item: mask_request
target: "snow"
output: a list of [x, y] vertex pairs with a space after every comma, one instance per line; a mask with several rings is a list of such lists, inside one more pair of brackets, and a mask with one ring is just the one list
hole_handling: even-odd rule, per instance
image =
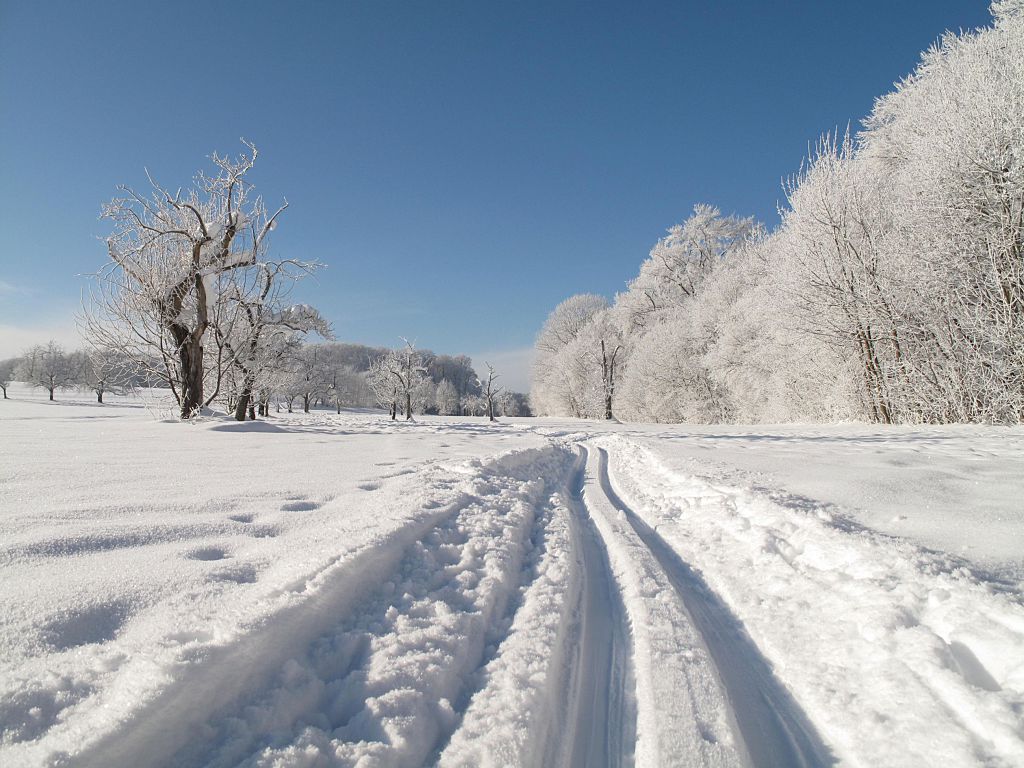
[[[923, 547], [961, 556], [969, 566], [989, 578], [1009, 581], [1018, 592], [1024, 583], [1024, 427], [988, 427], [969, 425], [880, 427], [866, 424], [733, 426], [600, 424], [600, 432], [615, 431], [652, 450], [679, 474], [698, 476], [716, 484], [748, 488], [774, 497], [790, 506], [823, 507], [834, 515], [872, 529], [914, 541]], [[545, 419], [544, 434], [574, 434], [581, 429], [580, 421]]]
[[854, 425], [746, 429], [641, 426], [572, 421], [422, 417], [408, 424], [375, 412], [287, 414], [244, 424], [213, 416], [191, 424], [156, 420], [146, 400], [114, 397], [103, 407], [71, 392], [55, 401], [16, 385], [0, 412], [0, 765], [83, 765], [748, 765], [1024, 765], [1024, 628], [1022, 519], [1024, 431], [1016, 428], [879, 428]]
[[998, 593], [947, 558], [865, 530], [850, 530], [834, 525], [828, 515], [786, 506], [751, 492], [720, 488], [667, 470], [653, 454], [618, 437], [606, 441], [614, 459], [612, 480], [642, 517], [715, 589], [771, 665], [781, 670], [793, 695], [843, 762], [877, 765], [919, 765], [935, 754], [954, 765], [1024, 763], [1024, 730], [1020, 715], [1024, 699], [1024, 616], [1019, 599]]

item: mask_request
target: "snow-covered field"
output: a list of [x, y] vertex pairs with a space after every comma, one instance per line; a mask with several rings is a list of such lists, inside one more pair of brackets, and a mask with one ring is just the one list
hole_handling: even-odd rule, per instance
[[67, 393], [51, 404], [36, 392], [15, 388], [0, 410], [0, 766], [693, 765], [1024, 766], [1024, 428], [731, 427], [640, 426], [557, 420], [485, 420], [421, 417], [409, 425], [376, 413], [285, 414], [253, 424], [210, 418], [191, 425], [160, 421], [144, 403], [124, 398], [103, 407]]

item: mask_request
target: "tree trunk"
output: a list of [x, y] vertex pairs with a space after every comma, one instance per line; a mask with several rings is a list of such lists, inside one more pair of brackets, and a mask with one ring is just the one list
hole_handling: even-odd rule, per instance
[[103, 402], [103, 391], [102, 389], [98, 389], [96, 393], [97, 395], [97, 402], [100, 404], [104, 403]]
[[248, 409], [249, 419], [252, 420], [256, 420], [256, 413], [254, 404], [251, 401]]
[[605, 398], [605, 420], [613, 420], [612, 403], [612, 394], [607, 394]]
[[311, 399], [310, 394], [304, 394], [303, 397], [303, 409], [304, 413], [310, 413], [310, 403]]
[[391, 404], [390, 412], [391, 418], [393, 421], [397, 419], [397, 400], [393, 400]]
[[54, 395], [54, 388], [50, 387], [51, 388], [48, 388], [49, 394], [49, 398], [50, 402], [55, 400]]
[[[189, 419], [199, 414], [203, 405], [203, 346], [189, 334], [185, 332], [179, 347], [179, 361], [181, 368], [181, 406], [180, 415], [182, 419]], [[175, 333], [176, 341], [178, 341], [179, 333]]]
[[[234, 409], [234, 418], [238, 421], [245, 421], [246, 411], [253, 412], [253, 389], [254, 383], [252, 374], [246, 374], [243, 379], [242, 389]], [[250, 418], [256, 418], [253, 414]]]
[[407, 392], [405, 400], [405, 420], [412, 420], [411, 405], [411, 393]]
[[249, 407], [249, 402], [250, 396], [248, 392], [243, 392], [236, 402], [234, 410], [234, 417], [236, 421], [244, 421], [246, 417], [246, 413]]

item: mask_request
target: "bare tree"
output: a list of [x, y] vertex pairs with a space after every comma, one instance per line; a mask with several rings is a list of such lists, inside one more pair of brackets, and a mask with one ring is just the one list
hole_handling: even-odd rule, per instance
[[36, 387], [46, 389], [49, 394], [49, 400], [53, 401], [55, 390], [74, 386], [79, 376], [77, 361], [73, 356], [67, 354], [62, 346], [52, 340], [45, 345], [36, 345], [25, 352], [21, 359], [18, 370], [18, 378]]
[[483, 398], [486, 405], [486, 411], [489, 421], [493, 422], [496, 421], [495, 414], [495, 401], [501, 395], [504, 390], [500, 388], [495, 388], [495, 382], [498, 377], [493, 367], [490, 363], [485, 363], [488, 373], [486, 379], [478, 379]]
[[105, 349], [93, 349], [73, 354], [76, 360], [75, 368], [78, 374], [78, 384], [94, 392], [97, 398], [97, 403], [102, 404], [104, 395], [109, 392], [121, 392], [129, 377], [128, 364], [117, 352]]
[[368, 383], [378, 402], [381, 406], [388, 409], [392, 420], [396, 420], [401, 391], [400, 386], [400, 378], [397, 372], [398, 366], [396, 354], [392, 351], [371, 361], [368, 376]]
[[413, 399], [424, 383], [429, 380], [424, 355], [416, 349], [414, 344], [406, 339], [404, 348], [393, 350], [372, 362], [369, 382], [380, 404], [385, 407], [389, 407], [392, 419], [396, 419], [399, 403], [403, 406], [406, 421], [412, 419]]
[[227, 352], [240, 377], [234, 405], [235, 420], [244, 421], [247, 413], [255, 418], [255, 396], [262, 379], [272, 376], [283, 367], [290, 349], [290, 343], [313, 331], [325, 338], [332, 338], [330, 326], [313, 307], [302, 304], [285, 306], [285, 302], [296, 279], [302, 274], [307, 274], [319, 265], [288, 260], [257, 265], [251, 272], [251, 279], [236, 285], [226, 298], [237, 310], [229, 325], [224, 323], [214, 327], [218, 338]]
[[7, 389], [14, 376], [16, 368], [19, 362], [17, 358], [14, 358], [0, 361], [0, 389], [3, 393], [3, 399], [8, 399]]
[[221, 295], [231, 292], [240, 271], [257, 264], [266, 247], [266, 239], [288, 202], [270, 214], [260, 196], [254, 196], [246, 177], [258, 156], [255, 147], [244, 141], [250, 152], [236, 160], [214, 153], [215, 174], [198, 173], [193, 189], [171, 193], [147, 174], [151, 188], [147, 195], [122, 186], [123, 195], [104, 207], [102, 216], [113, 222], [115, 232], [106, 240], [111, 262], [96, 275], [97, 283], [82, 314], [82, 327], [94, 346], [116, 350], [147, 368], [157, 361], [154, 371], [170, 388], [180, 406], [181, 418], [189, 419], [218, 395], [221, 375], [230, 362], [224, 360], [224, 349], [218, 343], [213, 362], [216, 374], [211, 395], [205, 390], [206, 342], [209, 329], [220, 321]]

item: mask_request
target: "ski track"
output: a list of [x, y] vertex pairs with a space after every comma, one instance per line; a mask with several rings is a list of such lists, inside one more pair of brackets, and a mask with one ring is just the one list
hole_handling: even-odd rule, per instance
[[632, 764], [636, 737], [636, 708], [631, 638], [625, 606], [612, 572], [606, 547], [585, 505], [584, 495], [587, 449], [583, 447], [572, 476], [569, 494], [574, 511], [575, 539], [583, 565], [583, 589], [578, 609], [578, 622], [575, 640], [577, 658], [570, 705], [573, 715], [567, 733], [572, 735], [568, 764], [574, 768], [615, 768]]
[[[863, 529], [850, 530], [822, 510], [791, 508], [749, 490], [721, 487], [665, 468], [656, 454], [626, 439], [602, 438], [612, 457], [610, 486], [638, 512], [633, 516], [685, 585], [693, 584], [693, 611], [698, 621], [715, 620], [714, 610], [702, 619], [702, 608], [719, 605], [741, 620], [747, 635], [776, 669], [781, 669], [786, 688], [814, 718], [814, 726], [837, 760], [852, 765], [914, 766], [935, 764], [991, 766], [1024, 765], [1024, 699], [1020, 693], [1024, 619], [1020, 606], [945, 557]], [[774, 707], [795, 740], [801, 738], [803, 720], [785, 696]], [[723, 654], [730, 635], [726, 621], [721, 639], [708, 638], [714, 654]], [[702, 599], [709, 585], [719, 596], [712, 602]], [[810, 749], [810, 755], [827, 760], [829, 755]]]
[[634, 752], [637, 766], [740, 766], [747, 762], [742, 741], [736, 737], [732, 715], [709, 654], [680, 597], [652, 552], [606, 495], [600, 481], [600, 466], [597, 452], [584, 446], [586, 465], [583, 487], [585, 510], [607, 550], [614, 578], [623, 598], [631, 632], [634, 692], [636, 703], [636, 734]]
[[627, 520], [656, 559], [682, 601], [714, 663], [718, 677], [724, 687], [734, 721], [745, 748], [746, 757], [754, 767], [809, 768], [831, 765], [835, 762], [808, 719], [794, 699], [776, 679], [768, 663], [727, 608], [715, 595], [699, 575], [649, 526], [640, 519], [619, 497], [612, 487], [608, 473], [608, 452], [599, 447], [599, 480], [601, 489], [615, 508], [625, 514]]
[[[837, 763], [876, 764], [887, 756], [906, 766], [925, 754], [973, 756], [978, 764], [1009, 765], [1024, 753], [1015, 732], [1014, 700], [1001, 694], [1015, 662], [998, 663], [995, 651], [1021, 632], [1012, 613], [998, 610], [1002, 599], [972, 586], [960, 596], [956, 576], [869, 533], [852, 533], [818, 515], [797, 513], [776, 502], [671, 473], [651, 452], [624, 438], [576, 434], [546, 437], [547, 446], [418, 470], [426, 492], [406, 507], [409, 522], [329, 561], [312, 574], [281, 586], [282, 607], [222, 645], [184, 630], [172, 637], [193, 648], [170, 667], [147, 670], [163, 686], [135, 691], [129, 675], [97, 694], [95, 707], [115, 706], [114, 726], [93, 734], [88, 717], [61, 722], [62, 738], [82, 745], [73, 756], [31, 741], [11, 746], [11, 765], [176, 767], [377, 766], [616, 768], [631, 766], [816, 768]], [[68, 618], [51, 633], [68, 647], [105, 641], [116, 634], [127, 608], [113, 601]], [[915, 715], [900, 721], [899, 694], [944, 720], [902, 756], [876, 748], [871, 737], [888, 726], [910, 735]], [[135, 546], [135, 541], [69, 538], [46, 545], [62, 551]], [[293, 495], [278, 502], [280, 514], [313, 513], [333, 499]], [[230, 549], [204, 541], [182, 552], [186, 559], [212, 562], [230, 558]], [[367, 495], [414, 469], [404, 469], [358, 483]], [[224, 525], [250, 525], [254, 535], [275, 535], [241, 512]], [[0, 551], [0, 559], [23, 557], [35, 543], [27, 541]], [[176, 541], [179, 531], [158, 529], [151, 536]], [[255, 581], [254, 574], [224, 572], [229, 579]], [[873, 650], [886, 642], [888, 657]]]

